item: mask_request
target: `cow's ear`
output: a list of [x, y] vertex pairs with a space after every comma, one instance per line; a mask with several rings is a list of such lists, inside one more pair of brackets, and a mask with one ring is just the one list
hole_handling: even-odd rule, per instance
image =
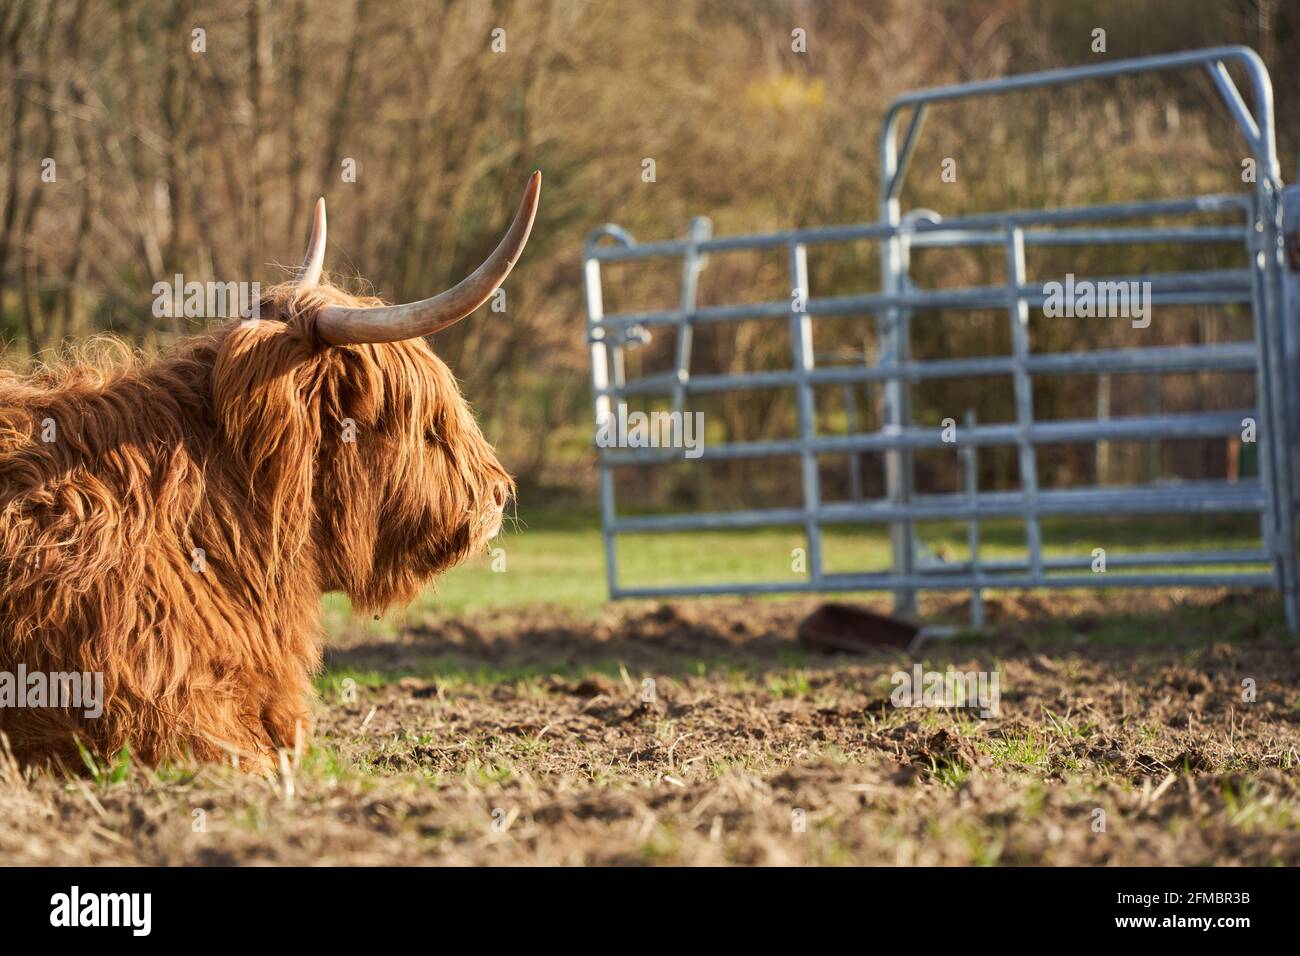
[[226, 335], [215, 361], [212, 386], [214, 410], [225, 448], [246, 478], [246, 492], [253, 513], [267, 520], [276, 550], [293, 540], [305, 541], [310, 528], [311, 496], [320, 441], [318, 353], [297, 325], [259, 319], [234, 328]]

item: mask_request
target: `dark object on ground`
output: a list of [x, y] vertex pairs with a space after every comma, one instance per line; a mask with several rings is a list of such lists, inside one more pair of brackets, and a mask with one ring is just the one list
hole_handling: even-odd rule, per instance
[[882, 647], [906, 648], [914, 641], [920, 629], [915, 625], [850, 605], [834, 603], [828, 603], [821, 606], [799, 624], [797, 633], [800, 640], [807, 646], [828, 653], [859, 653]]

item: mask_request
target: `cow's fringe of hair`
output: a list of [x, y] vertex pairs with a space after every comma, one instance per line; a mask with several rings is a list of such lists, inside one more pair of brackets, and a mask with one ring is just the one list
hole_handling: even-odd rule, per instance
[[261, 319], [199, 334], [152, 362], [112, 338], [45, 360], [27, 376], [0, 370], [0, 672], [102, 672], [105, 714], [89, 720], [73, 709], [0, 707], [0, 725], [18, 759], [79, 763], [73, 733], [100, 757], [126, 746], [149, 763], [188, 754], [211, 761], [245, 754], [241, 767], [264, 767], [276, 748], [293, 746], [301, 728], [311, 728], [311, 675], [319, 663], [319, 599], [324, 590], [343, 590], [361, 611], [409, 601], [432, 577], [482, 547], [499, 518], [492, 490], [510, 483], [476, 424], [449, 371], [422, 340], [375, 346], [323, 347], [314, 334], [315, 315], [323, 304], [374, 304], [326, 285], [308, 291], [284, 284], [263, 295]]

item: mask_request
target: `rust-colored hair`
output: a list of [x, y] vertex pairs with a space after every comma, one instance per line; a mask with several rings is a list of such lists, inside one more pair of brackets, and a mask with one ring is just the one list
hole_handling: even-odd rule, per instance
[[317, 339], [313, 322], [322, 305], [374, 305], [324, 284], [308, 290], [284, 284], [266, 292], [260, 318], [193, 337], [156, 362], [140, 363], [119, 342], [97, 355], [22, 376], [0, 371], [0, 671], [102, 672], [105, 712], [93, 720], [77, 709], [0, 708], [0, 727], [20, 761], [79, 763], [74, 737], [104, 758], [126, 745], [148, 763], [189, 754], [207, 761], [240, 754], [242, 767], [265, 767], [277, 748], [294, 747], [311, 733], [312, 674], [320, 661], [319, 608], [322, 592], [344, 590], [359, 609], [376, 610], [411, 600], [430, 579], [484, 546], [497, 527], [512, 483], [482, 435], [449, 370], [422, 339], [380, 345], [326, 346]]

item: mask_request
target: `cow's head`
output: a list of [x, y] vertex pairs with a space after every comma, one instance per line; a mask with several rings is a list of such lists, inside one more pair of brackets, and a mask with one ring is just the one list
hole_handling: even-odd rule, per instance
[[423, 339], [469, 315], [487, 300], [506, 278], [528, 240], [539, 197], [540, 173], [533, 174], [510, 231], [483, 265], [459, 284], [431, 299], [397, 306], [352, 296], [321, 281], [326, 232], [324, 201], [318, 202], [308, 253], [296, 282], [272, 288], [261, 300], [259, 318], [231, 329], [220, 344], [213, 375], [213, 399], [221, 446], [247, 487], [272, 544], [267, 569], [276, 577], [290, 567], [311, 566], [323, 590], [344, 590], [359, 608], [374, 609], [411, 599], [428, 579], [484, 548], [500, 527], [514, 485], [481, 432], [449, 369]]

